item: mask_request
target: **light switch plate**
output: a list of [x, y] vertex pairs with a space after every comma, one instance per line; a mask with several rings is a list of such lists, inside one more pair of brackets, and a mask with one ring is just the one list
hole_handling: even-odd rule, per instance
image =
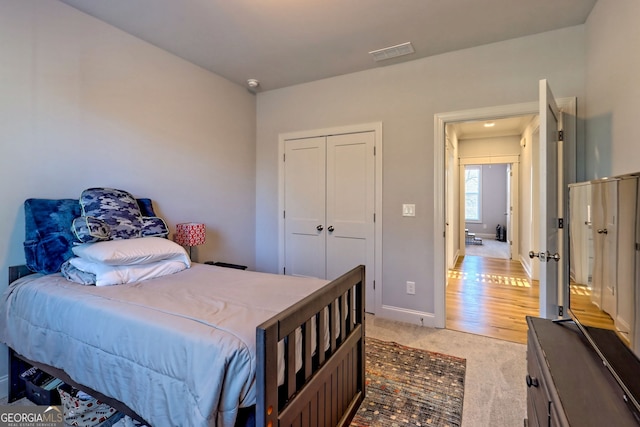
[[407, 216], [414, 217], [415, 215], [415, 204], [403, 204], [402, 207], [402, 212], [403, 216]]

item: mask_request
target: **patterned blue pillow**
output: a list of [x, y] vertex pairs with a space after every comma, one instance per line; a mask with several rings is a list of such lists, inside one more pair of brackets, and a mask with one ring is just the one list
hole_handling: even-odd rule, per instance
[[90, 243], [105, 240], [109, 240], [110, 236], [110, 228], [106, 222], [102, 220], [89, 216], [81, 216], [74, 219], [72, 223], [72, 229], [76, 239], [82, 243]]
[[151, 217], [143, 216], [143, 227], [141, 233], [143, 237], [168, 237], [169, 232], [165, 221], [161, 218], [155, 216]]
[[111, 188], [91, 188], [82, 192], [80, 199], [80, 203], [83, 217], [92, 217], [105, 223], [109, 228], [109, 239], [114, 240], [142, 237], [143, 219], [140, 209], [136, 200], [131, 194], [125, 191]]

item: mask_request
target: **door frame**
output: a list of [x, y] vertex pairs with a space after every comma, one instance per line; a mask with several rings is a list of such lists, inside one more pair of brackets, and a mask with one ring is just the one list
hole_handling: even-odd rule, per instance
[[374, 132], [375, 173], [374, 236], [374, 272], [366, 271], [367, 278], [373, 275], [374, 299], [373, 314], [381, 312], [382, 298], [382, 226], [383, 222], [382, 197], [383, 170], [382, 166], [383, 154], [382, 122], [367, 123], [309, 130], [282, 133], [278, 135], [278, 213], [278, 271], [283, 274], [285, 259], [285, 240], [284, 206], [285, 170], [284, 165], [285, 141], [291, 139], [297, 139], [365, 132]]
[[[447, 190], [445, 186], [445, 161], [446, 127], [448, 123], [479, 120], [494, 120], [514, 116], [539, 114], [539, 101], [533, 102], [440, 113], [434, 115], [434, 163], [433, 167], [434, 179], [434, 236], [442, 235], [442, 239], [436, 238], [434, 242], [434, 269], [433, 273], [434, 287], [434, 326], [440, 328], [446, 327], [446, 293], [447, 279], [446, 252], [446, 214], [445, 210]], [[576, 125], [577, 101], [575, 97], [557, 99], [559, 106], [564, 115], [565, 139], [564, 145], [567, 152], [574, 155], [564, 159], [567, 183], [575, 182], [576, 170]], [[561, 289], [562, 295], [558, 295], [558, 302], [566, 303], [566, 289]], [[567, 200], [563, 201], [565, 213], [567, 208]]]

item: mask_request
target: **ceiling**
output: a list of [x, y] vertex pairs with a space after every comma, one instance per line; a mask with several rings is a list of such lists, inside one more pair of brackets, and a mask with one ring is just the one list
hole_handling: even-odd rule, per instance
[[[447, 52], [581, 24], [585, 22], [597, 0], [109, 0], [58, 0], [245, 87], [249, 78], [261, 82], [257, 90], [269, 90], [440, 54]], [[369, 52], [411, 41], [415, 52], [409, 55], [377, 62]]]
[[[451, 124], [452, 128], [459, 140], [464, 140], [484, 138], [511, 136], [521, 136], [527, 126], [534, 119], [535, 115], [525, 115], [493, 120], [461, 122]], [[484, 123], [492, 123], [495, 125], [487, 128]]]

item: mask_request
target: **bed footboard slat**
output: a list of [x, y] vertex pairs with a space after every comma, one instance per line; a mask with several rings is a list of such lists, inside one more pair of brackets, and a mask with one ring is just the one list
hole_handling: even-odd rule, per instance
[[304, 375], [305, 381], [308, 380], [312, 373], [312, 347], [319, 349], [318, 342], [319, 334], [315, 331], [316, 340], [315, 341], [315, 347], [313, 342], [312, 344], [312, 322], [310, 318], [305, 324], [304, 329], [304, 356], [303, 360], [304, 368]]
[[[256, 424], [260, 426], [347, 426], [355, 414], [365, 395], [364, 370], [364, 298], [365, 270], [360, 265], [303, 300], [259, 326], [257, 330], [258, 368], [257, 373], [258, 395], [256, 410]], [[285, 363], [289, 365], [285, 369], [288, 400], [279, 403], [277, 389], [277, 343], [285, 338]], [[303, 381], [296, 381], [295, 365], [296, 333], [297, 328], [302, 328], [303, 350]], [[316, 319], [316, 340], [311, 342], [312, 318]], [[325, 348], [325, 331], [329, 330], [329, 345], [326, 352], [321, 350]], [[316, 358], [311, 357], [315, 347]]]

